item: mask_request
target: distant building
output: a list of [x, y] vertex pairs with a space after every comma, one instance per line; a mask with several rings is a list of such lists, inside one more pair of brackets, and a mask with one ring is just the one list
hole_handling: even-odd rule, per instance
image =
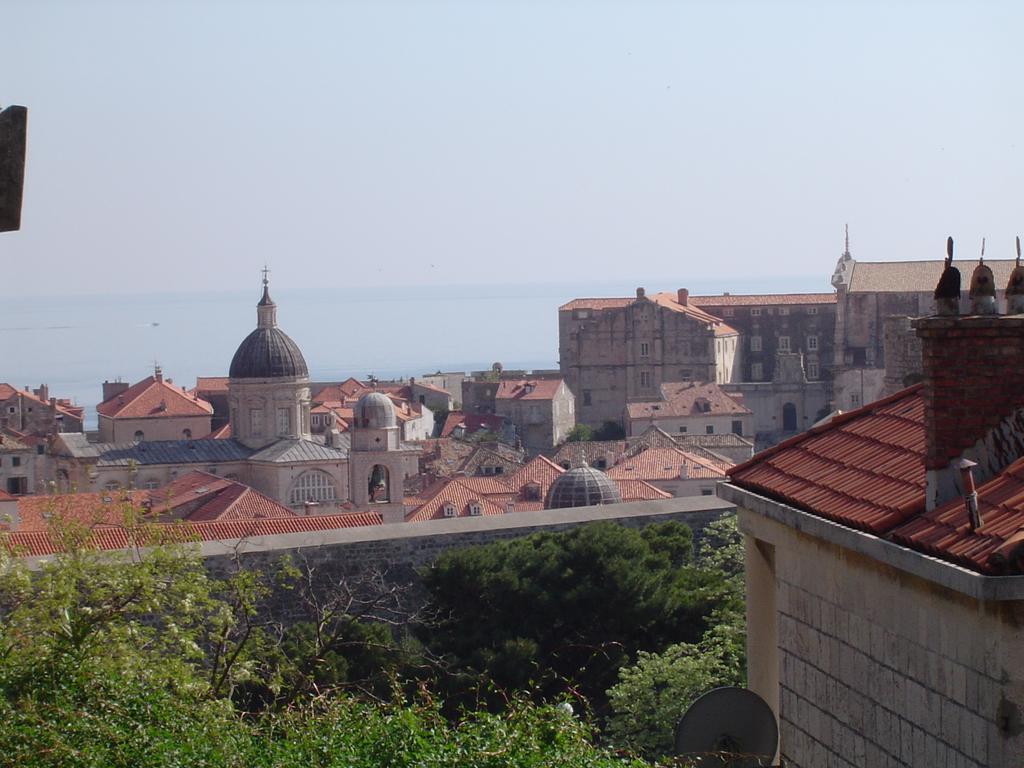
[[660, 384], [660, 399], [650, 401], [628, 403], [624, 413], [624, 425], [628, 437], [641, 434], [654, 425], [670, 434], [730, 434], [753, 436], [753, 414], [742, 402], [741, 396], [727, 394], [718, 384], [694, 382], [673, 382]]
[[678, 447], [653, 447], [642, 449], [624, 457], [606, 471], [613, 480], [636, 480], [648, 483], [673, 496], [680, 497], [685, 496], [714, 495], [716, 483], [726, 480], [726, 473], [732, 465], [726, 462], [688, 452]]
[[657, 396], [661, 383], [687, 380], [723, 383], [739, 380], [741, 373], [740, 333], [723, 320], [691, 302], [686, 289], [647, 296], [643, 288], [638, 288], [636, 298], [575, 299], [559, 308], [559, 338], [560, 368], [567, 384], [576, 397], [577, 422], [599, 427], [605, 421], [620, 422], [627, 402], [649, 400]]
[[63, 432], [81, 432], [83, 428], [84, 409], [73, 405], [69, 400], [50, 397], [48, 386], [44, 384], [34, 391], [28, 388], [18, 389], [6, 383], [0, 383], [0, 428], [8, 428], [24, 434], [47, 435]]
[[[894, 316], [917, 317], [933, 314], [934, 308], [933, 292], [943, 269], [941, 261], [866, 262], [853, 259], [848, 243], [831, 277], [837, 296], [835, 335], [836, 356], [833, 399], [834, 407], [845, 411], [856, 408], [878, 398], [885, 388], [885, 331], [887, 319]], [[993, 270], [998, 308], [1005, 312], [1005, 286], [1016, 263], [1012, 260], [986, 260], [985, 264]], [[965, 283], [961, 295], [961, 312], [966, 313], [969, 306], [968, 287]], [[969, 262], [957, 262], [969, 274], [974, 266]]]
[[45, 438], [18, 433], [12, 430], [0, 428], [0, 490], [12, 495], [19, 495], [45, 492], [47, 475], [48, 459], [45, 453]]
[[171, 380], [164, 380], [161, 368], [157, 365], [154, 374], [132, 385], [126, 383], [105, 381], [103, 385], [104, 401], [97, 406], [99, 441], [109, 443], [123, 443], [131, 441], [189, 440], [208, 436], [212, 430], [213, 405], [182, 388], [174, 386]]
[[563, 380], [559, 379], [531, 379], [511, 380], [503, 379], [499, 382], [495, 396], [495, 415], [508, 419], [513, 424], [522, 447], [529, 453], [537, 453], [561, 443], [569, 434], [575, 425], [576, 421], [574, 396]]

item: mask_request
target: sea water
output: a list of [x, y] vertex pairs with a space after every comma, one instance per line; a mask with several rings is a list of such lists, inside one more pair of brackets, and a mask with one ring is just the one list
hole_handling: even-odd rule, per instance
[[[608, 282], [569, 284], [538, 284], [355, 287], [331, 289], [314, 286], [296, 290], [272, 289], [280, 327], [296, 341], [305, 356], [313, 381], [338, 380], [351, 376], [389, 378], [418, 376], [437, 371], [483, 370], [500, 361], [507, 368], [532, 370], [558, 367], [558, 306], [578, 296], [633, 296], [636, 285]], [[103, 380], [136, 381], [151, 373], [157, 363], [173, 382], [191, 388], [198, 376], [226, 376], [234, 350], [255, 326], [259, 284], [246, 291], [212, 291], [200, 284], [191, 294], [131, 294], [3, 297], [0, 301], [0, 381], [16, 386], [48, 384], [51, 395], [69, 398], [87, 409], [87, 428], [95, 427], [95, 405], [100, 402]], [[739, 283], [727, 280], [689, 284], [691, 294], [729, 291], [740, 293], [828, 291], [820, 276]], [[679, 280], [647, 282], [649, 293], [688, 283]]]

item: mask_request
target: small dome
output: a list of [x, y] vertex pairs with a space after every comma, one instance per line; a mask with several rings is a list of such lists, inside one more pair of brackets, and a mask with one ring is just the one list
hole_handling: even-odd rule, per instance
[[596, 505], [620, 503], [622, 499], [616, 483], [600, 470], [585, 466], [569, 470], [560, 475], [550, 486], [545, 501], [545, 509], [555, 509]]
[[392, 401], [384, 394], [379, 392], [369, 392], [360, 397], [354, 409], [354, 415], [357, 428], [381, 429], [395, 427], [397, 426], [397, 419]]
[[242, 341], [231, 361], [229, 372], [229, 378], [269, 378], [302, 377], [308, 376], [307, 365], [301, 352], [293, 340], [276, 327], [262, 327], [255, 330]]

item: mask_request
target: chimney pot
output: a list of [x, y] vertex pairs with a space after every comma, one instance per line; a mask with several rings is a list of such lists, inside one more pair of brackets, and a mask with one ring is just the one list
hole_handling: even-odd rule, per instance
[[636, 290], [636, 297], [639, 298], [644, 298], [645, 296], [645, 289], [642, 287], [638, 287]]
[[684, 306], [688, 306], [688, 289], [684, 288], [680, 288], [677, 292], [677, 300], [680, 305]]

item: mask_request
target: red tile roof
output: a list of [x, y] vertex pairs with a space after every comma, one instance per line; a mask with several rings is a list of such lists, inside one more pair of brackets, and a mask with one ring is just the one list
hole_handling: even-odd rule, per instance
[[667, 498], [672, 498], [672, 494], [657, 488], [644, 480], [626, 479], [617, 479], [616, 484], [620, 492], [620, 496], [623, 502], [629, 502], [655, 500]]
[[291, 510], [257, 491], [239, 482], [196, 470], [189, 472], [161, 488], [150, 492], [148, 500], [153, 513], [187, 519], [192, 522], [218, 520], [246, 520], [276, 517], [290, 517], [294, 515]]
[[[692, 304], [680, 304], [678, 300], [678, 294], [671, 292], [661, 292], [647, 295], [646, 299], [668, 310], [688, 315], [698, 321], [712, 325], [717, 336], [733, 335], [738, 332], [719, 318]], [[584, 298], [571, 301], [561, 306], [558, 311], [569, 311], [581, 309], [586, 309], [599, 311], [603, 310], [624, 308], [642, 299], [636, 298]]]
[[780, 294], [742, 295], [723, 294], [719, 295], [690, 296], [689, 301], [698, 305], [708, 307], [798, 305], [837, 304], [836, 293], [827, 293]]
[[958, 497], [929, 512], [924, 512], [891, 530], [892, 540], [938, 557], [948, 559], [980, 572], [996, 574], [1024, 572], [1024, 459], [1020, 459], [978, 488], [978, 508], [983, 524], [975, 531], [971, 530], [964, 500]]
[[[662, 397], [661, 401], [630, 403], [626, 405], [630, 418], [644, 418], [679, 417], [695, 415], [746, 415], [752, 413], [734, 397], [726, 393], [716, 383], [684, 382], [663, 383], [660, 388]], [[700, 407], [706, 403], [707, 408]]]
[[732, 483], [846, 525], [881, 535], [896, 525], [923, 511], [925, 506], [924, 433], [924, 409], [921, 384], [837, 417], [825, 425], [813, 428], [757, 455], [751, 460], [732, 469], [729, 474]]
[[[625, 458], [607, 470], [606, 474], [612, 479], [623, 480], [663, 481], [685, 479], [709, 479], [720, 480], [725, 479], [726, 469], [722, 464], [678, 448], [668, 447], [651, 447]], [[682, 466], [686, 467], [686, 478], [680, 478]]]
[[[109, 550], [176, 542], [229, 540], [294, 533], [309, 533], [364, 526], [380, 525], [382, 521], [380, 513], [370, 511], [335, 515], [222, 521], [153, 526], [138, 529], [118, 527], [99, 527], [90, 532], [86, 545], [96, 549]], [[60, 542], [47, 531], [20, 531], [0, 535], [0, 541], [10, 549], [22, 555], [35, 556], [51, 555], [61, 551]]]
[[18, 498], [18, 531], [47, 531], [52, 521], [62, 521], [88, 527], [101, 526], [124, 526], [129, 517], [136, 519], [142, 514], [142, 508], [148, 497], [148, 492], [140, 490], [130, 491], [110, 491], [67, 494], [22, 496]]
[[213, 414], [213, 408], [208, 402], [188, 393], [165, 380], [159, 379], [155, 376], [149, 376], [97, 406], [97, 414], [112, 418], [136, 418], [159, 417], [201, 416]]
[[458, 426], [462, 425], [467, 435], [472, 434], [483, 429], [493, 432], [500, 432], [505, 422], [504, 417], [488, 414], [465, 414], [460, 411], [450, 411], [447, 416], [440, 433], [440, 437], [445, 438], [450, 437], [452, 433]]
[[471, 516], [471, 504], [479, 504], [482, 515], [500, 515], [505, 513], [504, 507], [487, 498], [485, 494], [466, 483], [467, 478], [450, 478], [436, 494], [408, 516], [406, 521], [413, 522], [445, 518], [444, 509], [448, 503], [454, 507], [454, 516], [459, 517]]
[[16, 497], [13, 496], [0, 488], [0, 502], [9, 501], [15, 501]]
[[550, 379], [500, 380], [495, 399], [512, 400], [538, 400], [551, 401], [557, 394], [559, 389], [563, 382], [561, 378]]

